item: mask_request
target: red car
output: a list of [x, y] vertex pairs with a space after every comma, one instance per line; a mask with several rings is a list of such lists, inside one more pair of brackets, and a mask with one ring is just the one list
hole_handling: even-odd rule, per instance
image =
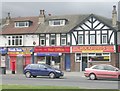
[[89, 68], [85, 68], [84, 76], [85, 75], [87, 77], [89, 77], [89, 79], [94, 80], [100, 78], [113, 78], [120, 79], [120, 70], [117, 68], [111, 65], [103, 64], [98, 64], [100, 65], [95, 65]]

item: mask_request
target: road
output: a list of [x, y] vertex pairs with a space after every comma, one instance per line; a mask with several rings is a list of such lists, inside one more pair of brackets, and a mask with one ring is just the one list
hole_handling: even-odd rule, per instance
[[116, 80], [105, 79], [95, 80], [90, 80], [86, 78], [83, 76], [65, 76], [61, 78], [57, 79], [50, 79], [47, 77], [43, 77], [31, 78], [27, 78], [23, 75], [22, 74], [18, 75], [18, 74], [16, 75], [3, 75], [2, 78], [2, 84], [13, 84], [28, 85], [43, 86], [47, 85], [48, 86], [72, 86], [79, 87], [85, 89], [83, 88], [90, 89], [118, 89], [119, 87], [120, 82], [119, 82]]

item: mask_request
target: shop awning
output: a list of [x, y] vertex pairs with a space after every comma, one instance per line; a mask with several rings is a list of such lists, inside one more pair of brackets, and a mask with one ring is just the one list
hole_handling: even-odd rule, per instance
[[60, 56], [59, 53], [37, 53], [37, 56]]

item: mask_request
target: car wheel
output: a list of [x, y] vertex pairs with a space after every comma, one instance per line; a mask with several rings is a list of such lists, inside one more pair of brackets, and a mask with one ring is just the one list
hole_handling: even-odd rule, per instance
[[95, 80], [96, 79], [96, 75], [92, 73], [92, 74], [89, 75], [89, 79], [91, 80]]
[[26, 72], [25, 75], [28, 79], [29, 78], [31, 77], [31, 73], [30, 72]]
[[49, 78], [53, 78], [51, 79], [55, 78], [55, 75], [52, 71], [49, 75]]

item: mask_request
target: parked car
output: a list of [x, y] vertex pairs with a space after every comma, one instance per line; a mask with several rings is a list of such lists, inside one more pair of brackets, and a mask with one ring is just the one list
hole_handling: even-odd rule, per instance
[[87, 77], [89, 77], [89, 79], [94, 80], [100, 78], [113, 78], [120, 79], [120, 70], [117, 68], [111, 65], [103, 64], [98, 64], [100, 65], [95, 65], [89, 68], [85, 68], [84, 76], [85, 75]]
[[64, 75], [64, 73], [58, 69], [54, 68], [49, 65], [45, 64], [31, 64], [27, 65], [24, 69], [24, 73], [27, 78], [30, 78], [31, 76], [35, 77], [40, 76], [49, 76], [51, 78], [59, 78]]

